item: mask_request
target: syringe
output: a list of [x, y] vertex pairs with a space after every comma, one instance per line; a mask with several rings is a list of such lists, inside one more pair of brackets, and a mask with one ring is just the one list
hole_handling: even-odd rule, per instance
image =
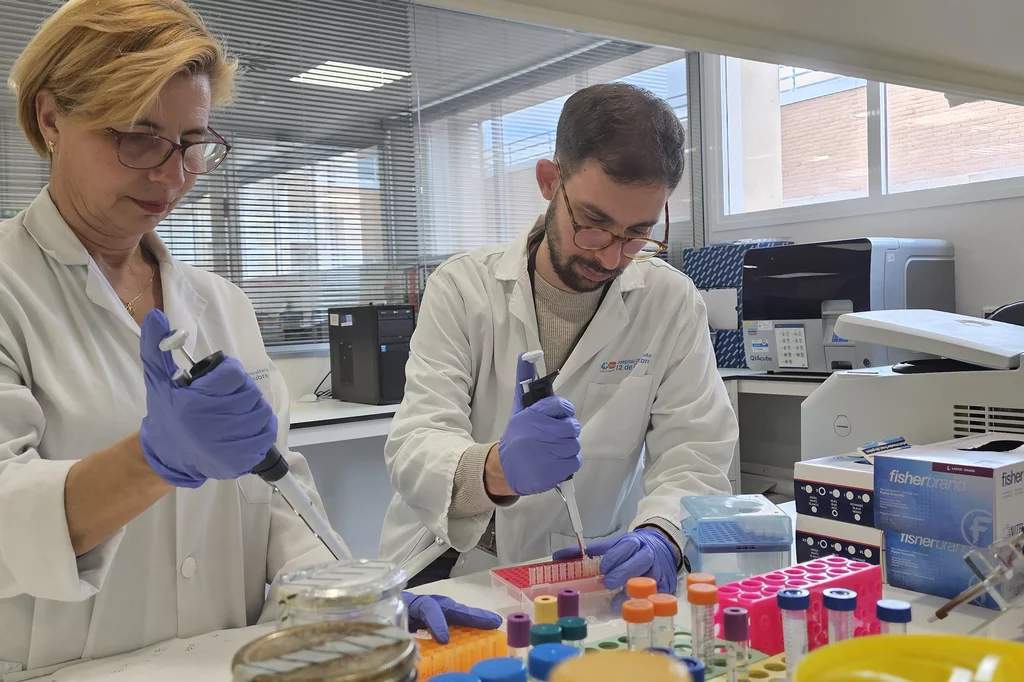
[[[261, 463], [252, 469], [252, 473], [259, 476], [278, 491], [286, 502], [303, 521], [315, 536], [319, 538], [336, 559], [348, 558], [348, 554], [333, 533], [329, 524], [320, 514], [305, 491], [294, 477], [290, 473], [287, 462], [276, 446], [272, 446]], [[159, 346], [162, 351], [179, 350], [190, 364], [190, 369], [180, 369], [172, 378], [181, 387], [189, 386], [192, 382], [210, 372], [227, 358], [222, 351], [217, 351], [196, 363], [184, 347], [188, 334], [187, 330], [177, 330], [160, 341]]]
[[[523, 354], [522, 359], [534, 365], [534, 378], [521, 382], [523, 407], [525, 408], [546, 397], [554, 396], [553, 383], [558, 374], [557, 370], [541, 378], [537, 377], [536, 365], [544, 356], [543, 351], [530, 351]], [[566, 506], [572, 528], [577, 540], [582, 558], [587, 557], [581, 517], [578, 509], [572, 475], [554, 488], [562, 498]]]

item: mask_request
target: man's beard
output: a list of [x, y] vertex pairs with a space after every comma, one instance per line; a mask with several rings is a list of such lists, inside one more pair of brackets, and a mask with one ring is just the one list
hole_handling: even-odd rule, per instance
[[[596, 259], [588, 260], [576, 254], [566, 254], [557, 223], [557, 216], [556, 201], [551, 201], [545, 214], [545, 232], [549, 258], [556, 275], [565, 286], [578, 293], [584, 293], [594, 291], [602, 287], [620, 274], [624, 269], [606, 270]], [[587, 278], [579, 271], [578, 266], [585, 266], [595, 272], [610, 275], [609, 279], [598, 282]]]

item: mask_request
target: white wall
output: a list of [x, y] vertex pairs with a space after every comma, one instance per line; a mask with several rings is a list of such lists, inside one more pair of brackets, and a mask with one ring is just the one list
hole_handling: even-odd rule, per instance
[[[282, 374], [288, 389], [291, 401], [296, 401], [306, 394], [312, 393], [330, 369], [330, 358], [325, 346], [324, 351], [309, 355], [301, 356], [273, 357], [274, 362]], [[330, 378], [323, 384], [322, 388], [330, 388]]]
[[956, 253], [956, 300], [958, 313], [980, 316], [984, 306], [1001, 304], [1024, 299], [1024, 251], [1019, 240], [1024, 233], [1024, 198], [1011, 198], [920, 209], [750, 229], [712, 231], [710, 241], [771, 236], [787, 237], [802, 242], [858, 237], [875, 237], [940, 238], [953, 241]]

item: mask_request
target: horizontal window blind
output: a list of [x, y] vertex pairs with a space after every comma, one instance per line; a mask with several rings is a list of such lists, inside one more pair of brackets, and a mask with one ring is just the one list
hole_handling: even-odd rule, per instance
[[[446, 257], [470, 249], [509, 240], [530, 226], [545, 207], [533, 174], [537, 159], [552, 156], [556, 121], [566, 98], [577, 89], [598, 82], [623, 80], [647, 87], [673, 104], [685, 125], [687, 110], [685, 52], [454, 12], [400, 0], [343, 0], [327, 3], [304, 0], [196, 0], [191, 4], [243, 63], [236, 104], [213, 115], [212, 123], [234, 146], [227, 160], [213, 175], [201, 176], [192, 192], [157, 230], [177, 257], [226, 277], [240, 286], [253, 302], [267, 346], [325, 341], [327, 307], [377, 301], [417, 303], [427, 273]], [[49, 169], [30, 149], [17, 126], [11, 93], [0, 94], [0, 211], [5, 218], [26, 207], [46, 181]], [[5, 19], [0, 51], [5, 74], [40, 22], [59, 4], [35, 0], [0, 0]], [[688, 176], [671, 199], [673, 243], [693, 244]]]

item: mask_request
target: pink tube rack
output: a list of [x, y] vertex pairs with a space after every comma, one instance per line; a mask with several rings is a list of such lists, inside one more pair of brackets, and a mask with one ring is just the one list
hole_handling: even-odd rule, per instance
[[533, 617], [533, 601], [538, 595], [557, 596], [558, 591], [565, 588], [574, 588], [580, 592], [580, 615], [585, 617], [600, 615], [610, 611], [611, 599], [615, 592], [605, 589], [603, 576], [599, 572], [600, 558], [587, 558], [555, 562], [545, 562], [491, 570], [492, 588], [513, 598], [517, 605], [516, 609]]
[[823, 589], [841, 587], [856, 591], [858, 598], [855, 614], [855, 636], [879, 634], [880, 626], [875, 614], [875, 604], [882, 595], [881, 567], [836, 556], [829, 556], [770, 573], [719, 586], [719, 609], [716, 615], [716, 623], [721, 627], [722, 609], [736, 605], [748, 610], [750, 621], [750, 646], [771, 656], [782, 653], [784, 649], [781, 616], [774, 593], [785, 587], [807, 589], [811, 595], [811, 605], [807, 615], [808, 623], [808, 645], [810, 651], [828, 643], [828, 622], [822, 599]]

